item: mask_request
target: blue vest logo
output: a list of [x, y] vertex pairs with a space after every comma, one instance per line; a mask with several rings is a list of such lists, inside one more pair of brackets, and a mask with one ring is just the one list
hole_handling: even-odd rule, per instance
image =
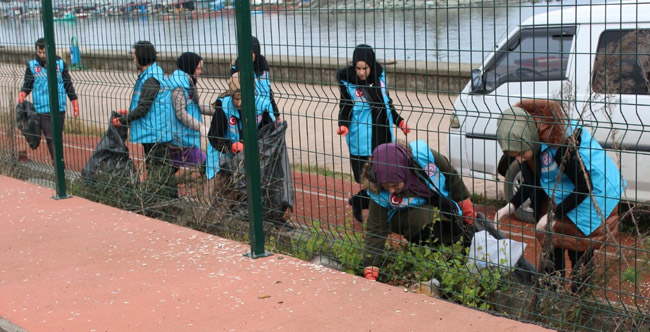
[[364, 93], [362, 89], [360, 88], [356, 88], [354, 93], [357, 98], [364, 99]]
[[424, 168], [425, 171], [428, 177], [433, 177], [435, 174], [436, 176], [437, 169], [437, 165], [436, 165], [433, 163], [428, 163]]
[[[555, 153], [552, 154], [547, 151], [542, 153], [540, 157], [542, 165], [542, 172], [544, 173], [553, 172], [559, 169], [559, 166], [555, 163], [554, 159]], [[550, 176], [555, 176], [555, 174], [554, 174]]]
[[550, 165], [554, 162], [553, 161], [552, 158], [548, 152], [544, 152], [541, 156], [541, 161], [542, 165], [546, 167]]
[[391, 194], [391, 195], [389, 200], [391, 205], [396, 206], [396, 207], [401, 205], [403, 201], [403, 198], [398, 197], [395, 193]]
[[423, 199], [416, 197], [410, 197], [404, 198], [398, 197], [396, 193], [390, 194], [389, 201], [389, 202], [392, 207], [397, 208], [404, 208], [412, 206], [419, 206], [423, 204]]
[[229, 125], [231, 126], [235, 126], [237, 125], [237, 121], [236, 117], [232, 116], [229, 119]]
[[40, 66], [35, 66], [35, 71], [38, 73], [40, 73], [42, 70]]

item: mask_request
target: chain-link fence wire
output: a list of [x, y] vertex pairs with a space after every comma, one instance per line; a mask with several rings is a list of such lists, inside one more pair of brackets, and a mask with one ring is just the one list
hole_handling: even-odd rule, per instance
[[[574, 3], [414, 1], [328, 1], [252, 2], [251, 27], [260, 44], [255, 63], [263, 56], [269, 66], [256, 67], [256, 108], [273, 116], [272, 127], [283, 121], [288, 125], [284, 135], [291, 183], [270, 168], [262, 169], [263, 214], [268, 251], [286, 253], [363, 276], [371, 255], [380, 281], [524, 320], [564, 330], [645, 330], [649, 295], [647, 198], [647, 124], [650, 22], [642, 15], [649, 4], [605, 5], [589, 2]], [[126, 158], [88, 178], [81, 173], [110, 129], [114, 111], [130, 110], [138, 75], [132, 47], [139, 41], [150, 41], [156, 49], [156, 62], [168, 77], [178, 69], [177, 60], [184, 51], [201, 55], [204, 65], [192, 92], [201, 107], [213, 111], [218, 101], [228, 104], [234, 95], [229, 82], [237, 56], [237, 36], [233, 1], [124, 4], [73, 2], [54, 5], [56, 52], [64, 60], [79, 102], [78, 118], [67, 93], [63, 143], [69, 193], [237, 240], [248, 240], [248, 215], [242, 159], [215, 175], [215, 164], [171, 163], [171, 155], [184, 155], [185, 147], [160, 144], [145, 147], [133, 141], [133, 125], [125, 122], [131, 136], [115, 154]], [[596, 145], [583, 148], [572, 134], [551, 147], [565, 153], [580, 145], [576, 167], [569, 171], [559, 156], [559, 171], [550, 186], [540, 183], [540, 172], [527, 183], [516, 155], [507, 158], [497, 141], [497, 122], [502, 113], [526, 99], [558, 101], [567, 123], [578, 125], [604, 148], [628, 184], [618, 207], [619, 224], [610, 229], [604, 211], [590, 210], [590, 220], [606, 229], [602, 238], [590, 238], [579, 232], [559, 234], [553, 224], [557, 196], [564, 197], [578, 189], [566, 187], [565, 176], [577, 181], [580, 169], [589, 194], [580, 202], [619, 197], [595, 190], [602, 179], [589, 172], [598, 164], [589, 158], [602, 151]], [[27, 74], [39, 80], [38, 63], [27, 65], [36, 55], [35, 41], [43, 35], [38, 3], [2, 4], [1, 86], [0, 115], [2, 172], [46, 185], [56, 178], [45, 140], [33, 151], [17, 128], [14, 111]], [[446, 193], [434, 186], [436, 198], [378, 225], [376, 221], [384, 210], [360, 195], [363, 165], [379, 141], [360, 134], [365, 130], [371, 136], [411, 142], [421, 140], [442, 156], [434, 161], [445, 179], [462, 179]], [[445, 198], [460, 203], [463, 184], [479, 216], [474, 224], [493, 219], [521, 187], [535, 193], [512, 215], [496, 222], [505, 237], [527, 244], [523, 257], [535, 267], [530, 285], [521, 283], [507, 266], [475, 270], [467, 263], [473, 230]], [[364, 66], [352, 60], [359, 44], [371, 46], [385, 74], [372, 82], [357, 76]], [[230, 156], [232, 144], [217, 145], [207, 137], [216, 115], [201, 114], [200, 149], [210, 158], [209, 148]], [[285, 185], [292, 187], [293, 203], [278, 202], [278, 190]], [[364, 223], [356, 222], [350, 200], [372, 205], [360, 211]], [[174, 130], [176, 111], [164, 126], [150, 130], [161, 135]], [[586, 250], [564, 251], [570, 242], [586, 243]], [[535, 126], [557, 124], [558, 118], [538, 118]], [[371, 73], [380, 71], [369, 57], [364, 59]], [[497, 252], [497, 264], [511, 255], [512, 251]], [[590, 275], [580, 275], [573, 266], [586, 266]], [[278, 164], [280, 152], [270, 154], [269, 164]], [[260, 152], [278, 148], [261, 141]], [[422, 169], [414, 162], [406, 167], [413, 174]], [[532, 145], [548, 143], [543, 136], [531, 141]], [[38, 91], [34, 87], [25, 100], [33, 101]], [[269, 106], [270, 90], [278, 111]], [[537, 224], [549, 210], [548, 223]], [[346, 125], [347, 135], [336, 135]], [[541, 163], [541, 154], [532, 160]]]

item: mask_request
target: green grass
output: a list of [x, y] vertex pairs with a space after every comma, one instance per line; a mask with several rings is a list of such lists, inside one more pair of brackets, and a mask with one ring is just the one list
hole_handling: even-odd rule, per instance
[[70, 118], [72, 119], [67, 119], [64, 128], [64, 133], [71, 134], [87, 136], [102, 137], [104, 134], [106, 129], [100, 127], [96, 125], [90, 124], [85, 121], [78, 118]]
[[352, 180], [352, 176], [350, 174], [334, 171], [318, 165], [291, 164], [291, 169], [294, 171], [312, 174], [316, 174], [339, 179]]

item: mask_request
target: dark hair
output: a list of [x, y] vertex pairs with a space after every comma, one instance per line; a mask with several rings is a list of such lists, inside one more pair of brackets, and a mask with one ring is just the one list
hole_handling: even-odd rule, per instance
[[46, 42], [44, 38], [39, 38], [35, 43], [35, 48], [39, 49], [43, 49], [46, 48]]
[[147, 41], [139, 41], [133, 45], [134, 52], [137, 60], [138, 64], [142, 66], [146, 66], [156, 61], [156, 51], [154, 45]]

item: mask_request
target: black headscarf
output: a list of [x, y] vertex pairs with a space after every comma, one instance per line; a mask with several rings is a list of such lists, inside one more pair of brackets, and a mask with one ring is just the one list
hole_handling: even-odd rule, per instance
[[177, 60], [177, 67], [181, 70], [188, 74], [192, 79], [193, 83], [196, 84], [197, 80], [194, 74], [198, 65], [202, 61], [202, 57], [195, 53], [190, 52], [186, 52], [181, 55]]
[[[379, 78], [385, 69], [377, 62], [375, 53], [372, 47], [366, 44], [360, 44], [355, 47], [352, 60], [352, 66], [349, 66], [347, 72], [348, 82], [352, 83], [365, 90], [365, 95], [370, 104], [373, 121], [373, 123], [381, 125], [372, 126], [372, 146], [375, 147], [386, 142], [390, 141], [390, 128], [387, 127], [389, 115], [385, 103]], [[361, 80], [356, 73], [356, 66], [359, 61], [364, 61], [370, 69], [370, 73], [365, 80]]]
[[[269, 71], [269, 66], [265, 57], [261, 53], [261, 45], [259, 41], [256, 37], [252, 37], [252, 50], [255, 55], [255, 59], [253, 62], [253, 69], [256, 75], [257, 76], [261, 76], [265, 71]], [[239, 59], [238, 57], [231, 71], [231, 75], [239, 71]]]
[[[348, 67], [348, 82], [349, 82], [362, 87], [367, 91], [367, 97], [372, 105], [373, 108], [385, 108], [384, 101], [381, 91], [381, 85], [379, 78], [383, 72], [383, 67], [377, 62], [375, 53], [371, 46], [364, 44], [360, 44], [355, 47], [352, 60], [352, 66]], [[364, 61], [370, 69], [370, 75], [364, 80], [359, 78], [356, 73], [356, 66], [359, 61]]]
[[376, 60], [376, 56], [374, 51], [371, 46], [365, 44], [361, 44], [356, 46], [353, 53], [352, 62], [353, 70], [358, 61], [364, 61], [370, 69], [370, 74], [365, 80], [361, 80], [356, 74], [353, 76], [356, 81], [354, 83], [358, 85], [378, 85], [379, 83], [378, 77], [383, 73], [383, 67]]

